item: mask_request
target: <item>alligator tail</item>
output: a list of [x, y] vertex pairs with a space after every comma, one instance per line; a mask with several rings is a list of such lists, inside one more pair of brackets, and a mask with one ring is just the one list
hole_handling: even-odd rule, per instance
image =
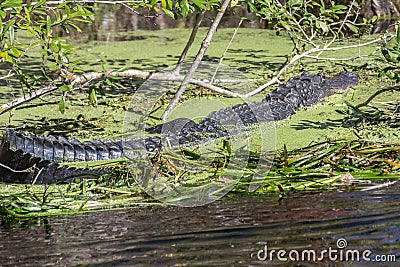
[[8, 141], [10, 146], [16, 150], [21, 150], [47, 160], [59, 162], [64, 161], [83, 161], [104, 160], [115, 159], [124, 157], [124, 148], [130, 153], [134, 153], [130, 151], [136, 151], [145, 149], [140, 145], [143, 143], [138, 140], [124, 142], [119, 139], [111, 140], [107, 139], [103, 140], [95, 139], [91, 141], [82, 142], [74, 138], [68, 139], [61, 137], [57, 138], [51, 135], [49, 136], [35, 135], [31, 133], [26, 134], [20, 131], [15, 131], [12, 129], [7, 129], [4, 134], [4, 140]]
[[25, 153], [20, 150], [12, 150], [8, 141], [3, 140], [0, 145], [0, 182], [20, 183], [29, 184], [40, 184], [63, 183], [68, 183], [75, 179], [95, 178], [109, 170], [107, 168], [99, 169], [90, 169], [76, 168], [64, 166], [60, 166], [57, 162], [53, 162], [36, 156], [30, 153]]

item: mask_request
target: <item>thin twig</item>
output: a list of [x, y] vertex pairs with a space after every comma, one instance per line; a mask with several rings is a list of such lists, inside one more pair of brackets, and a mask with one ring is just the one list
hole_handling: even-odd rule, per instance
[[201, 23], [203, 20], [205, 14], [205, 10], [203, 10], [198, 14], [196, 14], [196, 20], [195, 25], [194, 25], [190, 36], [187, 43], [180, 56], [177, 63], [177, 67], [183, 62], [186, 57], [187, 53], [194, 41]]
[[203, 57], [207, 49], [211, 42], [213, 36], [230, 2], [230, 0], [225, 0], [222, 4], [220, 10], [217, 14], [215, 18], [213, 23], [210, 28], [207, 35], [203, 41], [200, 49], [191, 67], [185, 77], [180, 87], [171, 101], [167, 107], [163, 115], [161, 116], [164, 121], [169, 115], [174, 107], [178, 102], [181, 96], [185, 90], [191, 79], [194, 73], [197, 69], [200, 64]]
[[[128, 9], [135, 14], [139, 16], [141, 16], [145, 18], [154, 19], [160, 16], [162, 14], [158, 13], [154, 15], [144, 15], [134, 9], [122, 1], [116, 1], [117, 3], [115, 4], [118, 4]], [[116, 2], [111, 2], [114, 3]]]
[[11, 70], [8, 74], [2, 77], [0, 77], [0, 80], [4, 80], [11, 77], [15, 76], [15, 73], [12, 73]]
[[242, 18], [239, 22], [237, 27], [236, 27], [234, 32], [229, 43], [228, 44], [220, 59], [215, 71], [211, 80], [211, 82], [212, 84], [214, 80], [220, 67], [220, 66], [222, 63], [226, 54], [230, 47], [243, 21], [243, 19]]
[[385, 92], [394, 90], [396, 91], [400, 91], [400, 86], [392, 86], [394, 87], [390, 87], [382, 89], [381, 89], [377, 91], [373, 94], [365, 101], [355, 106], [356, 109], [359, 109], [361, 107], [369, 105], [369, 104], [374, 98], [380, 94]]
[[[120, 72], [109, 71], [105, 74], [101, 72], [91, 72], [80, 75], [76, 75], [71, 73], [68, 74], [69, 78], [63, 82], [72, 84], [72, 91], [89, 85], [91, 81], [102, 79], [109, 77], [124, 77], [137, 78], [146, 80], [149, 79], [165, 81], [174, 81], [179, 82], [183, 81], [184, 77], [183, 75], [177, 75], [173, 72], [166, 72], [154, 73], [131, 69]], [[63, 81], [59, 77], [49, 85], [45, 87], [26, 94], [7, 103], [0, 106], [0, 115], [7, 111], [19, 106], [22, 104], [45, 95], [51, 93], [59, 88], [54, 83]], [[210, 80], [204, 80], [192, 79], [188, 82], [231, 97], [241, 97], [241, 95], [210, 84]], [[222, 79], [214, 81], [217, 83], [237, 83], [237, 80]]]
[[391, 181], [389, 182], [388, 182], [381, 184], [376, 185], [367, 187], [367, 188], [362, 189], [359, 191], [368, 191], [372, 190], [379, 189], [383, 188], [388, 187], [397, 183], [399, 181]]
[[272, 79], [268, 82], [254, 90], [244, 95], [245, 98], [252, 96], [259, 93], [269, 86], [277, 82], [279, 78], [286, 70], [289, 67], [298, 60], [308, 55], [316, 52], [320, 50], [319, 49], [318, 47], [314, 48], [313, 48], [299, 55], [300, 54], [295, 55], [286, 65], [282, 67]]
[[[337, 34], [333, 34], [333, 37], [331, 41], [324, 46], [324, 48], [327, 48], [331, 46], [336, 40], [338, 35], [341, 31], [343, 28], [345, 24], [348, 20], [348, 16], [349, 17], [353, 6], [355, 2], [355, 0], [353, 0], [350, 5], [350, 6], [347, 11], [345, 17], [341, 23], [337, 31]], [[316, 55], [319, 56], [325, 51], [322, 50]]]
[[311, 49], [300, 54], [295, 55], [286, 65], [284, 65], [270, 81], [266, 83], [254, 90], [242, 96], [245, 98], [252, 96], [259, 93], [269, 86], [273, 84], [278, 81], [279, 77], [285, 72], [287, 68], [293, 64], [298, 60], [302, 58], [307, 57], [311, 54], [320, 52], [331, 51], [335, 51], [347, 49], [363, 47], [371, 44], [376, 43], [384, 39], [391, 38], [393, 37], [391, 36], [383, 36], [367, 42], [359, 44], [339, 47], [325, 47], [321, 48], [317, 47], [311, 48]]
[[10, 167], [2, 163], [0, 163], [0, 167], [4, 168], [14, 173], [24, 173], [31, 172], [34, 167], [34, 166], [28, 168], [24, 170], [17, 170], [13, 169]]
[[352, 61], [358, 59], [365, 58], [371, 55], [359, 55], [355, 57], [341, 58], [331, 58], [325, 57], [311, 56], [309, 55], [304, 57], [313, 59], [317, 60], [330, 61]]

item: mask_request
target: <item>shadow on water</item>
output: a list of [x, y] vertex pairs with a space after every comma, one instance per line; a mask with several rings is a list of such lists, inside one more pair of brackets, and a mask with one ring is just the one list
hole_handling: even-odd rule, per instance
[[297, 129], [295, 130], [314, 129], [334, 129], [343, 126], [343, 121], [341, 120], [331, 120], [329, 118], [327, 122], [323, 122], [308, 120], [303, 120], [299, 123], [292, 126], [292, 128]]
[[[337, 241], [342, 237], [348, 244], [343, 250], [372, 251], [370, 258], [380, 255], [395, 255], [399, 264], [400, 250], [400, 210], [398, 206], [400, 199], [400, 191], [397, 185], [384, 190], [363, 192], [350, 192], [298, 195], [280, 202], [274, 196], [249, 196], [226, 198], [206, 206], [190, 208], [184, 208], [168, 206], [139, 207], [125, 210], [99, 212], [77, 216], [64, 216], [38, 220], [35, 226], [7, 225], [5, 221], [0, 229], [1, 240], [0, 251], [0, 265], [37, 266], [49, 265], [66, 266], [84, 265], [89, 266], [170, 266], [174, 265], [203, 266], [264, 266], [271, 263], [268, 259], [264, 262], [257, 259], [257, 254], [267, 246], [267, 251], [282, 249], [288, 251], [295, 250], [299, 251], [310, 250], [337, 249]], [[337, 266], [396, 266], [395, 262], [379, 264], [363, 261], [331, 261], [327, 255], [321, 260], [299, 262], [305, 265], [325, 266], [329, 264]], [[279, 262], [275, 254], [274, 263], [279, 266], [288, 266], [288, 262]]]
[[353, 128], [359, 126], [366, 125], [370, 126], [373, 125], [377, 125], [381, 123], [385, 124], [391, 128], [398, 128], [400, 125], [399, 112], [396, 110], [392, 110], [389, 109], [385, 110], [374, 111], [368, 110], [359, 110], [355, 111], [353, 110], [347, 114], [342, 111], [335, 110], [340, 116], [339, 118], [335, 119], [328, 118], [325, 122], [311, 120], [305, 119], [296, 124], [293, 124], [291, 127], [297, 130], [312, 129], [335, 129], [340, 127], [347, 128]]
[[105, 131], [104, 128], [100, 127], [91, 121], [87, 119], [82, 115], [75, 119], [62, 118], [50, 119], [45, 117], [41, 118], [34, 119], [30, 118], [29, 121], [24, 122], [18, 121], [12, 123], [4, 127], [0, 127], [0, 130], [4, 131], [7, 127], [11, 127], [15, 129], [20, 130], [38, 135], [43, 135], [47, 136], [50, 135], [66, 137], [70, 136], [73, 133], [78, 133], [84, 131], [92, 132], [97, 133]]
[[[274, 55], [273, 62], [269, 60], [271, 60], [271, 52], [267, 50], [240, 49], [230, 49], [228, 54], [234, 55], [228, 59], [233, 62], [237, 64], [247, 66], [258, 66], [270, 70], [274, 72], [280, 69], [285, 61], [287, 60], [287, 55]], [[245, 71], [240, 69], [238, 70]], [[279, 60], [276, 59], [279, 58]]]

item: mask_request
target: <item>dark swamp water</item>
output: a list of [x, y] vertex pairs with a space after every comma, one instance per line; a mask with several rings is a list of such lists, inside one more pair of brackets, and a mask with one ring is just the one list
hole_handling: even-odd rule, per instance
[[[189, 208], [166, 206], [138, 207], [124, 210], [98, 212], [83, 215], [52, 217], [38, 220], [35, 225], [13, 224], [7, 227], [4, 221], [0, 229], [0, 266], [269, 266], [273, 265], [282, 266], [400, 266], [400, 189], [397, 184], [388, 188], [373, 191], [316, 193], [304, 195], [297, 195], [278, 201], [277, 196], [243, 196], [235, 195], [204, 206]], [[281, 258], [289, 261], [281, 261], [277, 259], [277, 253], [267, 257], [273, 249], [287, 251]], [[296, 250], [301, 261], [297, 262], [290, 261], [289, 255], [296, 260]], [[375, 259], [397, 260], [397, 262], [376, 262]], [[352, 255], [359, 255], [361, 261], [352, 261]], [[332, 254], [321, 254], [324, 249]], [[359, 254], [349, 254], [345, 256], [348, 251]], [[313, 254], [317, 258], [313, 262]]]

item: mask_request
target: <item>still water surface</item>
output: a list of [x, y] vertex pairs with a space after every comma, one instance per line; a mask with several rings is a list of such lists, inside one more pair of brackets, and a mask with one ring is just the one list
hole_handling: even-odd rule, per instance
[[278, 202], [277, 196], [245, 196], [233, 195], [206, 206], [189, 208], [166, 206], [139, 207], [115, 211], [106, 211], [74, 216], [63, 216], [40, 219], [35, 226], [16, 224], [7, 227], [3, 224], [0, 228], [0, 266], [193, 266], [294, 266], [294, 262], [281, 262], [276, 260], [276, 253], [273, 264], [268, 258], [264, 261], [257, 260], [257, 254], [263, 259], [266, 244], [268, 254], [273, 249], [283, 249], [289, 253], [292, 249], [300, 252], [307, 250], [337, 249], [337, 239], [344, 238], [347, 243], [346, 250], [372, 251], [371, 260], [377, 255], [395, 255], [398, 262], [382, 263], [361, 261], [361, 262], [330, 261], [327, 255], [323, 261], [312, 262], [308, 261], [297, 263], [301, 266], [319, 265], [324, 266], [400, 266], [400, 189], [397, 184], [392, 187], [374, 191], [316, 193], [305, 195], [298, 195]]

